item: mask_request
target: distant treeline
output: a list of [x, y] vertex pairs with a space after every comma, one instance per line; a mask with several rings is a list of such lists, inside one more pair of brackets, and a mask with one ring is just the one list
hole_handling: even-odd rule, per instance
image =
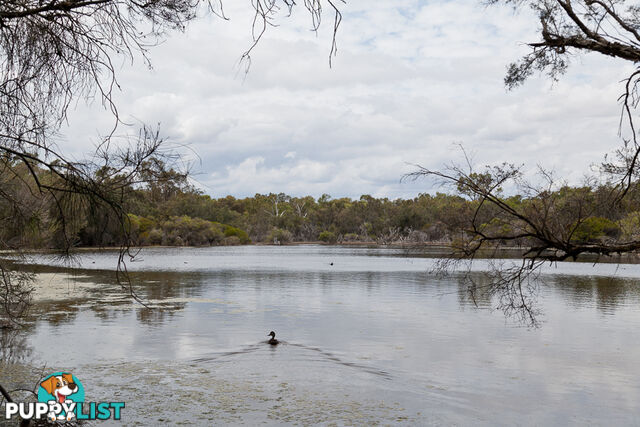
[[186, 191], [178, 191], [165, 198], [162, 193], [146, 190], [136, 192], [137, 198], [136, 203], [132, 205], [130, 217], [133, 231], [141, 245], [195, 245], [253, 243], [284, 244], [294, 242], [320, 241], [330, 243], [362, 242], [384, 244], [403, 242], [446, 242], [455, 237], [455, 233], [462, 229], [465, 216], [469, 214], [471, 208], [463, 198], [444, 194], [431, 195], [423, 194], [412, 200], [392, 200], [365, 195], [356, 200], [348, 198], [333, 199], [326, 194], [318, 199], [311, 197], [292, 197], [281, 193], [255, 196], [239, 199], [230, 196], [214, 199], [191, 188]]
[[[383, 244], [449, 243], [463, 237], [479, 203], [467, 195], [435, 194], [421, 194], [412, 199], [387, 199], [363, 195], [359, 199], [323, 197], [294, 197], [281, 193], [255, 196], [240, 199], [231, 196], [215, 199], [194, 188], [185, 177], [171, 170], [165, 171], [150, 184], [119, 189], [122, 204], [129, 214], [125, 229], [106, 212], [91, 212], [92, 207], [79, 200], [75, 206], [61, 206], [49, 192], [41, 192], [28, 177], [31, 172], [15, 163], [9, 172], [0, 170], [0, 190], [11, 196], [10, 200], [22, 206], [20, 218], [15, 216], [15, 207], [10, 203], [0, 204], [0, 214], [7, 225], [0, 233], [6, 246], [27, 247], [55, 247], [60, 245], [60, 222], [50, 220], [58, 209], [67, 209], [74, 215], [64, 224], [66, 237], [71, 229], [77, 246], [111, 246], [119, 244], [124, 231], [129, 233], [134, 244], [183, 246], [228, 245], [255, 243], [281, 244], [315, 241], [330, 243], [348, 243], [357, 242]], [[640, 236], [640, 192], [634, 187], [624, 202], [615, 204], [606, 201], [610, 190], [606, 187], [565, 187], [545, 195], [557, 201], [567, 200], [567, 209], [579, 208], [590, 212], [590, 216], [576, 227], [573, 240], [589, 242], [607, 239], [631, 239]], [[524, 206], [528, 200], [520, 196], [505, 197], [507, 204]], [[488, 217], [484, 227], [509, 227], [503, 223]], [[102, 177], [102, 181], [112, 179], [109, 169], [94, 172]], [[45, 171], [37, 171], [42, 182], [52, 179]], [[573, 204], [578, 198], [582, 202], [578, 208]]]

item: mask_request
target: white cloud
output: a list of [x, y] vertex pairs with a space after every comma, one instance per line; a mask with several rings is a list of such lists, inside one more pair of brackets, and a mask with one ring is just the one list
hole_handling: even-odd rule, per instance
[[[336, 197], [366, 194], [394, 197], [410, 197], [432, 188], [430, 183], [399, 182], [403, 174], [413, 170], [407, 163], [418, 163], [432, 168], [463, 158], [453, 142], [462, 142], [479, 164], [524, 163], [532, 170], [539, 163], [577, 182], [591, 165], [617, 146], [619, 81], [629, 68], [615, 61], [595, 56], [582, 57], [555, 86], [543, 78], [533, 78], [523, 87], [507, 93], [502, 82], [507, 64], [528, 50], [522, 43], [536, 39], [537, 20], [527, 12], [515, 15], [507, 8], [481, 6], [460, 0], [423, 2], [417, 0], [353, 2], [345, 5], [344, 18], [338, 37], [339, 54], [331, 70], [327, 65], [331, 36], [329, 15], [317, 35], [309, 31], [310, 19], [300, 9], [291, 19], [279, 19], [280, 28], [271, 28], [254, 53], [251, 71], [245, 78], [236, 65], [239, 57], [249, 44], [251, 15], [246, 5], [226, 4], [231, 23], [208, 17], [194, 23], [185, 34], [176, 34], [150, 52], [154, 69], [150, 71], [140, 64], [133, 67], [123, 66], [120, 76], [122, 91], [117, 98], [122, 116], [150, 123], [162, 122], [162, 132], [174, 142], [188, 145], [202, 157], [200, 181], [211, 195], [252, 195], [258, 192], [284, 192], [296, 195], [328, 193]], [[113, 120], [96, 105], [88, 109], [81, 105], [71, 116], [71, 125], [61, 146], [73, 154], [86, 151], [86, 139], [108, 129]]]

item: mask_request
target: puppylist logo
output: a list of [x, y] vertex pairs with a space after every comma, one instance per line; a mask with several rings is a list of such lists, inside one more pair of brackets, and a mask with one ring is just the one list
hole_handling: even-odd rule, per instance
[[5, 403], [5, 419], [9, 420], [16, 416], [25, 419], [47, 419], [52, 422], [59, 421], [86, 420], [121, 420], [121, 411], [125, 406], [125, 402], [85, 402], [85, 393], [84, 388], [78, 378], [67, 372], [56, 372], [44, 378], [40, 383], [38, 390], [38, 402]]

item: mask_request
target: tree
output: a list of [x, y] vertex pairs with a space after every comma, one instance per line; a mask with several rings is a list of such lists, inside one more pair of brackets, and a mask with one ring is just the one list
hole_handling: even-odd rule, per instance
[[[121, 141], [114, 136], [117, 128], [123, 126], [112, 94], [119, 87], [114, 63], [117, 58], [141, 58], [149, 63], [148, 51], [171, 31], [182, 30], [205, 9], [226, 19], [221, 3], [193, 0], [19, 0], [0, 2], [0, 169], [6, 174], [25, 181], [30, 190], [53, 202], [54, 208], [49, 210], [43, 220], [57, 228], [57, 246], [66, 254], [73, 248], [78, 218], [100, 214], [100, 222], [105, 222], [105, 214], [120, 231], [117, 243], [122, 247], [117, 273], [131, 294], [135, 296], [127, 278], [124, 260], [131, 242], [125, 230], [130, 229], [126, 206], [127, 194], [137, 186], [162, 182], [161, 188], [169, 188], [168, 182], [184, 180], [185, 172], [176, 166], [179, 157], [165, 150], [159, 130], [144, 126], [138, 135]], [[67, 109], [77, 101], [98, 99], [113, 115], [114, 125], [97, 148], [94, 157], [76, 161], [67, 158], [54, 142], [67, 118]], [[23, 307], [29, 293], [28, 281], [4, 264], [0, 264], [0, 316], [15, 320], [16, 308]], [[248, 68], [251, 52], [269, 27], [274, 16], [283, 10], [291, 14], [296, 3], [291, 0], [257, 0], [251, 3], [256, 13], [252, 29], [253, 43], [242, 56]], [[312, 28], [318, 30], [325, 6], [333, 11], [334, 42], [329, 55], [335, 54], [335, 35], [342, 16], [332, 0], [310, 0], [303, 3], [312, 18]], [[18, 218], [32, 218], [27, 205], [7, 192], [0, 191], [0, 201]], [[21, 250], [20, 242], [1, 240], [0, 249]]]
[[[582, 190], [563, 191], [564, 184], [547, 171], [540, 169], [536, 184], [523, 178], [521, 167], [508, 164], [477, 171], [468, 160], [465, 166], [453, 164], [441, 170], [431, 170], [419, 167], [410, 177], [414, 178], [427, 176], [438, 179], [476, 201], [475, 210], [466, 228], [465, 238], [454, 248], [457, 256], [471, 261], [486, 248], [495, 248], [496, 244], [523, 245], [522, 263], [509, 267], [499, 266], [490, 272], [491, 281], [480, 285], [467, 275], [470, 292], [475, 293], [481, 286], [499, 297], [499, 307], [508, 313], [517, 313], [534, 325], [536, 311], [532, 307], [539, 269], [545, 263], [574, 259], [584, 254], [603, 256], [632, 252], [640, 249], [640, 240], [635, 236], [614, 231], [611, 225], [602, 221], [600, 212], [607, 211], [614, 216], [627, 197], [638, 185], [640, 147], [634, 123], [634, 110], [639, 100], [638, 86], [640, 79], [640, 7], [625, 0], [489, 0], [488, 4], [509, 6], [516, 8], [529, 7], [535, 11], [540, 23], [540, 40], [529, 44], [530, 52], [518, 61], [510, 65], [504, 81], [507, 88], [514, 89], [535, 72], [544, 72], [553, 80], [558, 79], [566, 70], [574, 53], [597, 53], [633, 63], [636, 67], [623, 83], [620, 133], [623, 145], [615, 152], [614, 159], [603, 162], [604, 179], [589, 178]], [[510, 187], [523, 198], [516, 202], [501, 195], [501, 188]]]
[[[114, 64], [115, 57], [141, 55], [148, 63], [147, 50], [170, 30], [182, 30], [204, 5], [224, 18], [222, 3], [216, 9], [212, 3], [197, 0], [2, 0], [0, 7], [0, 169], [11, 177], [23, 180], [28, 187], [53, 201], [54, 209], [49, 212], [47, 220], [57, 226], [60, 247], [66, 255], [74, 245], [75, 224], [86, 214], [104, 216], [107, 212], [120, 231], [120, 253], [116, 276], [133, 298], [137, 298], [126, 273], [125, 256], [129, 254], [131, 240], [126, 231], [132, 228], [125, 204], [127, 193], [136, 186], [176, 178], [168, 175], [177, 157], [165, 151], [158, 131], [144, 126], [137, 138], [124, 142], [114, 140], [115, 129], [121, 124], [112, 93], [118, 86]], [[97, 98], [114, 116], [114, 126], [97, 148], [94, 158], [77, 161], [68, 160], [52, 141], [66, 119], [68, 107], [79, 100]], [[33, 277], [11, 269], [7, 264], [0, 262], [0, 317], [16, 323], [27, 311], [33, 286]], [[254, 0], [253, 43], [242, 57], [249, 67], [250, 54], [281, 7], [291, 13], [295, 4], [294, 0]], [[335, 53], [335, 35], [341, 19], [340, 13], [331, 0], [308, 0], [303, 3], [311, 15], [314, 30], [320, 25], [323, 5], [328, 4], [334, 11], [334, 40], [329, 57]], [[0, 188], [0, 204], [6, 205], [19, 219], [32, 217], [25, 207], [29, 205]], [[22, 246], [0, 239], [0, 249], [20, 250]], [[7, 401], [13, 400], [1, 385], [0, 392]], [[25, 419], [20, 425], [30, 425]]]
[[[488, 0], [488, 4], [504, 4], [518, 8], [527, 6], [535, 11], [540, 22], [540, 41], [528, 43], [532, 50], [517, 62], [510, 64], [504, 80], [507, 87], [511, 90], [521, 84], [536, 71], [544, 72], [554, 81], [567, 70], [573, 53], [597, 53], [637, 64], [640, 60], [640, 6], [625, 0]], [[636, 68], [624, 81], [624, 90], [621, 96], [622, 106], [621, 128], [624, 123], [629, 127], [630, 138], [624, 140], [624, 146], [616, 152], [617, 162], [604, 164], [605, 170], [609, 173], [618, 177], [622, 186], [620, 197], [624, 196], [637, 176], [637, 164], [640, 151], [634, 124], [632, 111], [638, 104], [638, 84], [640, 80], [640, 68]]]

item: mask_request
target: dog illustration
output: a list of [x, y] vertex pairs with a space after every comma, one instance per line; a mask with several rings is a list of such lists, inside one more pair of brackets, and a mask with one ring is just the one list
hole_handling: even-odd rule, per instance
[[[51, 376], [40, 384], [45, 390], [55, 398], [57, 404], [61, 404], [68, 401], [68, 397], [72, 394], [76, 393], [79, 389], [77, 385], [73, 381], [72, 373], [62, 373], [61, 375], [55, 376]], [[57, 419], [62, 419], [71, 420], [75, 415], [72, 411], [65, 416], [61, 415]], [[47, 417], [54, 422], [56, 419], [56, 415], [54, 412], [50, 412]]]

